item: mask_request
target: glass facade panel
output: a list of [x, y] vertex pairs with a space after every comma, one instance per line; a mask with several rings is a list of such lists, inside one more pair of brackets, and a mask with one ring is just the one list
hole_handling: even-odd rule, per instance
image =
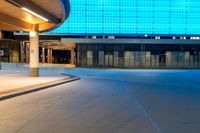
[[150, 63], [151, 65], [150, 60], [151, 60], [150, 57], [150, 52], [146, 52], [132, 51], [125, 51], [124, 54], [124, 66], [128, 68], [139, 67], [150, 67]]
[[113, 65], [113, 55], [111, 54], [105, 54], [105, 66], [110, 67], [114, 66]]
[[93, 51], [87, 51], [87, 64], [88, 66], [92, 66], [93, 64]]
[[104, 66], [104, 51], [99, 51], [99, 64], [100, 66]]
[[166, 67], [170, 67], [171, 65], [171, 52], [170, 51], [166, 51]]
[[129, 51], [125, 51], [124, 54], [124, 63], [125, 67], [129, 67], [130, 63], [130, 52]]
[[188, 52], [171, 52], [171, 65], [175, 67], [182, 67], [186, 65], [187, 67], [188, 63], [187, 59], [188, 57], [187, 58], [188, 54], [187, 56]]
[[77, 66], [84, 67], [94, 67], [117, 68], [199, 68], [200, 66], [200, 45], [162, 45], [146, 44], [148, 45], [140, 44], [131, 45], [123, 44], [115, 44], [117, 45], [109, 44], [104, 45], [100, 44], [77, 44], [78, 49], [77, 50], [78, 56]]
[[146, 65], [144, 66], [149, 67], [151, 66], [151, 57], [150, 59], [151, 55], [151, 52], [146, 52], [146, 62], [145, 60]]
[[61, 26], [54, 30], [48, 33], [55, 34], [121, 34], [119, 35], [128, 34], [176, 34], [200, 34], [200, 9], [200, 0], [70, 0], [71, 9], [69, 17]]
[[185, 55], [184, 60], [184, 65], [185, 67], [189, 67], [190, 56], [190, 52], [187, 52], [186, 50], [184, 57]]
[[129, 55], [130, 61], [129, 65], [130, 63], [130, 67], [134, 67], [135, 66], [134, 63], [134, 52], [130, 51], [130, 57]]
[[159, 59], [159, 55], [151, 55], [151, 62], [152, 60], [151, 65], [153, 67], [159, 67], [159, 62], [160, 64]]
[[118, 51], [114, 51], [114, 67], [118, 67], [119, 63], [119, 52]]
[[135, 67], [140, 67], [141, 57], [141, 52], [134, 52], [134, 55]]

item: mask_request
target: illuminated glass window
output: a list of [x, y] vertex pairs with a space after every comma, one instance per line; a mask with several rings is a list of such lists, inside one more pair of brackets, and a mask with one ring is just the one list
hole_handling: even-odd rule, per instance
[[139, 34], [173, 34], [171, 35], [182, 34], [186, 35], [189, 34], [200, 34], [200, 0], [70, 0], [71, 8], [70, 15], [68, 19], [58, 28], [49, 33], [56, 34], [109, 34], [113, 35], [115, 34], [120, 35], [124, 35], [128, 34], [132, 35]]

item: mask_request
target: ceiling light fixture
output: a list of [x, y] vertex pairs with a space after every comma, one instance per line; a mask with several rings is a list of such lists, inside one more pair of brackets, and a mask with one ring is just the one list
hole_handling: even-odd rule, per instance
[[45, 21], [50, 21], [48, 19], [36, 13], [25, 7], [21, 7], [21, 9], [39, 18]]

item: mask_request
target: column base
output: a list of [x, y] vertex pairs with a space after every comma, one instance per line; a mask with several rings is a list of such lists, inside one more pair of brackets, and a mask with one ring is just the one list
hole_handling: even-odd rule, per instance
[[32, 77], [38, 77], [39, 75], [39, 68], [30, 68], [29, 73], [31, 78]]

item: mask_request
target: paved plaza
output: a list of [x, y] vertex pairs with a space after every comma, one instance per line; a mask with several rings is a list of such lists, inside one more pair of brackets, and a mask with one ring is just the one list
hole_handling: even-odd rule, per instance
[[64, 73], [64, 69], [62, 66], [58, 67], [57, 65], [48, 66], [44, 66], [40, 68], [40, 76], [38, 77], [31, 77], [28, 75], [29, 71], [28, 65], [17, 64], [11, 63], [2, 63], [2, 68], [0, 71], [0, 82], [1, 80], [0, 87], [0, 101], [8, 98], [18, 96], [25, 93], [29, 93], [35, 91], [47, 88], [50, 86], [55, 86], [55, 85], [73, 81], [74, 80], [78, 79], [77, 77], [69, 75], [65, 75]]
[[76, 75], [82, 79], [77, 81], [76, 81], [29, 94], [2, 101], [0, 103], [0, 132], [3, 133], [199, 133], [200, 131], [200, 87], [199, 89], [200, 78], [198, 78], [200, 74], [200, 70], [134, 70], [112, 69], [86, 69], [76, 68], [74, 69], [66, 69], [64, 73]]

